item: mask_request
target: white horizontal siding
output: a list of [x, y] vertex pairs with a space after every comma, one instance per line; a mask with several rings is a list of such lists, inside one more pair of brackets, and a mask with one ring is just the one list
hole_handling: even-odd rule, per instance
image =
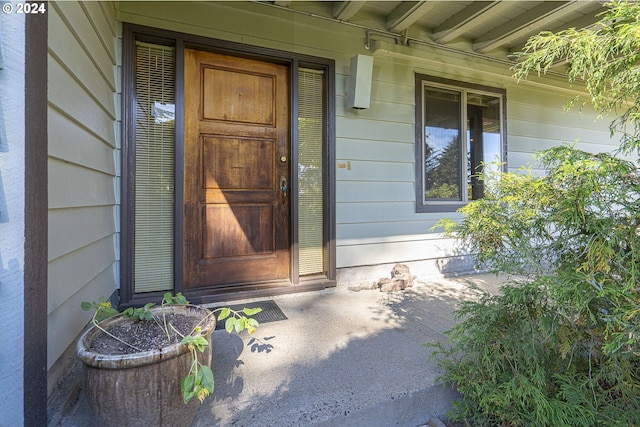
[[610, 136], [610, 132], [606, 129], [598, 130], [583, 128], [568, 127], [564, 125], [558, 125], [546, 123], [543, 125], [539, 122], [528, 121], [510, 120], [509, 125], [509, 134], [512, 136], [526, 137], [530, 135], [535, 135], [539, 138], [556, 141], [557, 144], [579, 141], [585, 143], [597, 144], [602, 145], [599, 141], [607, 141]]
[[116, 288], [116, 179], [117, 168], [115, 150], [118, 145], [116, 121], [118, 117], [116, 65], [117, 60], [116, 37], [116, 24], [112, 5], [95, 2], [64, 1], [49, 3], [48, 108], [49, 149], [48, 176], [49, 212], [48, 319], [48, 365], [52, 365], [86, 324], [90, 315], [79, 308], [82, 300], [97, 300], [99, 296], [109, 297]]
[[[338, 52], [349, 56], [358, 49], [364, 53], [362, 32], [356, 28], [345, 27], [337, 31], [333, 25], [324, 26], [316, 19], [283, 10], [276, 10], [247, 2], [190, 2], [119, 2], [118, 18], [124, 22], [130, 22], [153, 27], [165, 28], [170, 30], [239, 42], [251, 45], [267, 47], [326, 57], [333, 56]], [[348, 56], [346, 66], [348, 70]]]
[[415, 202], [415, 193], [413, 181], [409, 180], [402, 182], [382, 182], [376, 181], [372, 182], [366, 181], [348, 181], [344, 180], [336, 183], [336, 195], [337, 203], [374, 202], [388, 202], [390, 193], [394, 195], [394, 202]]
[[[48, 300], [48, 313], [52, 312], [65, 303], [68, 298], [103, 272], [112, 268], [114, 256], [114, 248], [112, 236], [106, 237], [79, 248], [63, 257], [58, 258], [49, 262], [48, 273], [48, 279], [54, 283], [65, 283], [66, 286], [55, 289], [49, 287]], [[93, 298], [98, 299], [99, 295]]]
[[104, 141], [115, 141], [114, 129], [115, 112], [106, 110], [103, 105], [96, 102], [96, 98], [90, 93], [70, 74], [70, 70], [64, 68], [62, 64], [58, 62], [54, 56], [50, 55], [48, 63], [49, 80], [56, 85], [49, 84], [49, 102], [51, 106], [59, 111], [64, 111], [66, 115]]
[[83, 301], [96, 301], [96, 295], [101, 295], [107, 289], [113, 286], [113, 278], [114, 274], [112, 268], [108, 268], [101, 272], [73, 294], [68, 294], [68, 297], [63, 304], [59, 304], [54, 310], [49, 312], [47, 321], [48, 327], [47, 333], [50, 338], [47, 347], [48, 360], [54, 360], [58, 359], [68, 346], [73, 343], [79, 332], [78, 327], [83, 328], [88, 321], [89, 314], [81, 310], [80, 306]]
[[347, 168], [338, 168], [337, 177], [337, 181], [348, 181], [352, 180], [363, 181], [379, 181], [383, 182], [402, 181], [412, 181], [414, 173], [411, 169], [413, 162], [408, 162], [404, 163], [398, 162], [377, 162], [362, 160], [337, 159], [338, 163], [346, 161], [350, 161], [351, 165], [351, 171]]
[[405, 162], [409, 159], [413, 160], [415, 147], [413, 141], [409, 142], [393, 142], [381, 140], [370, 140], [350, 138], [338, 138], [336, 142], [336, 157], [340, 159], [354, 159], [376, 161], [396, 161]]
[[395, 222], [411, 221], [420, 218], [415, 213], [415, 202], [396, 202], [374, 203], [348, 203], [344, 202], [337, 205], [336, 211], [336, 215], [339, 219], [338, 224], [344, 224], [366, 222], [386, 222], [392, 230]]
[[55, 36], [61, 36], [73, 44], [71, 38], [76, 40], [82, 47], [82, 52], [77, 52], [78, 55], [86, 55], [95, 65], [102, 78], [116, 89], [116, 77], [113, 71], [116, 60], [116, 48], [113, 30], [113, 26], [104, 29], [108, 33], [100, 34], [96, 28], [96, 22], [113, 19], [113, 12], [110, 5], [97, 2], [89, 11], [83, 2], [69, 1], [52, 2], [51, 12], [58, 13], [65, 24], [64, 27], [55, 27], [51, 31], [63, 30]]
[[105, 79], [110, 81], [113, 78], [118, 79], [109, 71], [113, 68], [113, 64], [117, 63], [117, 46], [113, 39], [118, 36], [117, 29], [118, 27], [115, 18], [115, 12], [112, 4], [107, 4], [99, 2], [80, 2], [80, 5], [83, 10], [85, 15], [91, 17], [90, 23], [94, 30], [92, 34], [100, 41], [102, 47], [101, 51], [103, 51], [108, 55], [109, 61], [105, 61]]
[[399, 240], [384, 242], [381, 241], [369, 243], [362, 241], [354, 242], [349, 245], [337, 246], [336, 250], [337, 254], [337, 267], [342, 268], [356, 266], [366, 266], [391, 263], [441, 259], [457, 255], [454, 242], [444, 239], [430, 239], [425, 236], [416, 236], [415, 240]]
[[[338, 246], [348, 246], [373, 239], [377, 242], [385, 245], [387, 241], [383, 239], [393, 239], [397, 240], [410, 235], [422, 235], [422, 238], [432, 237], [431, 228], [434, 227], [439, 219], [439, 216], [432, 214], [427, 214], [426, 218], [408, 221], [394, 222], [393, 227], [394, 234], [391, 236], [389, 231], [390, 225], [386, 222], [363, 222], [343, 224], [338, 224], [336, 232], [336, 241]], [[368, 236], [366, 239], [361, 236]]]
[[114, 176], [76, 165], [59, 161], [51, 158], [48, 165], [49, 169], [49, 209], [81, 208], [91, 206], [111, 206], [115, 205]]
[[49, 230], [49, 240], [48, 257], [49, 261], [55, 260], [102, 239], [112, 236], [114, 228], [114, 214], [112, 205], [77, 207], [71, 208], [51, 209], [48, 216]]
[[[99, 40], [91, 38], [80, 40], [74, 37], [56, 37], [49, 40], [49, 50], [51, 54], [56, 56], [57, 61], [73, 72], [74, 78], [85, 88], [89, 88], [96, 100], [97, 104], [107, 111], [114, 111], [114, 104], [113, 94], [115, 87], [115, 81], [104, 78], [104, 65], [96, 63], [92, 58], [86, 55], [87, 51], [91, 52], [100, 49], [102, 45]], [[52, 7], [49, 17], [50, 24], [55, 28], [62, 28], [65, 24], [63, 18], [56, 7]], [[64, 8], [68, 11], [68, 6]]]
[[409, 105], [405, 104], [383, 101], [376, 101], [372, 98], [372, 102], [376, 102], [376, 106], [375, 110], [367, 111], [350, 109], [346, 107], [347, 100], [346, 96], [338, 97], [338, 102], [336, 106], [336, 113], [339, 117], [343, 117], [347, 119], [367, 120], [384, 123], [411, 124], [413, 123], [406, 120], [414, 116], [414, 108], [413, 104]]
[[[556, 118], [548, 117], [552, 121], [562, 120], [557, 115], [569, 101], [579, 94], [576, 90], [566, 87], [555, 91], [553, 87], [542, 87], [539, 85], [532, 85], [525, 81], [517, 82], [509, 78], [509, 91], [507, 96], [510, 103], [533, 106], [537, 109], [541, 108], [545, 108], [556, 113]], [[589, 113], [593, 111], [587, 106], [585, 111]], [[568, 114], [580, 114], [579, 110]]]
[[378, 140], [389, 142], [397, 142], [412, 143], [415, 139], [415, 134], [413, 122], [405, 123], [380, 120], [369, 117], [370, 112], [362, 112], [359, 118], [336, 116], [336, 137], [343, 139], [353, 139]]
[[[114, 176], [116, 171], [114, 151], [113, 141], [107, 141], [96, 136], [85, 127], [66, 116], [64, 111], [60, 111], [52, 107], [48, 111], [49, 138], [57, 143], [49, 146], [49, 156], [67, 162], [77, 165], [82, 165], [88, 168]], [[82, 144], [77, 143], [82, 140]]]

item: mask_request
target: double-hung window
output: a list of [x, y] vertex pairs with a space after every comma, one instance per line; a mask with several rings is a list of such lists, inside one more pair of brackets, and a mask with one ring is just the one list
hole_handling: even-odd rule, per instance
[[500, 168], [505, 159], [505, 91], [501, 89], [463, 83], [416, 74], [416, 121], [418, 130], [416, 137], [416, 212], [447, 212], [454, 211], [470, 201], [480, 199], [484, 192], [483, 181], [478, 178], [478, 174], [487, 168]]

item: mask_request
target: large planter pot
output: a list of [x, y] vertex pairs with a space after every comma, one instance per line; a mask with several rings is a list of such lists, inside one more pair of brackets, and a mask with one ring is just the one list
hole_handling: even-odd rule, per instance
[[[84, 388], [90, 407], [105, 426], [165, 426], [169, 427], [190, 426], [200, 403], [195, 397], [187, 405], [183, 401], [180, 388], [181, 379], [189, 372], [191, 356], [186, 346], [178, 344], [171, 345], [161, 349], [126, 355], [105, 355], [90, 350], [90, 344], [95, 337], [104, 332], [92, 325], [80, 338], [77, 345], [77, 354], [85, 366]], [[215, 328], [215, 316], [211, 316], [209, 310], [191, 305], [170, 305], [164, 307], [165, 313], [179, 313], [203, 319], [209, 315], [208, 319], [202, 323], [202, 334], [210, 342], [204, 353], [198, 353], [200, 362], [209, 366], [211, 361], [211, 334]], [[100, 325], [106, 329], [121, 322], [131, 322], [118, 315], [103, 321]], [[157, 313], [162, 307], [153, 307], [152, 312]]]

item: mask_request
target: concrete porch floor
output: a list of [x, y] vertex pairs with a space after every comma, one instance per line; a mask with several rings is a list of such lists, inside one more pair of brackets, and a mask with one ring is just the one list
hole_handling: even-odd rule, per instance
[[[434, 361], [427, 360], [431, 351], [423, 347], [423, 343], [446, 340], [443, 332], [454, 325], [452, 313], [456, 304], [475, 295], [463, 284], [469, 279], [492, 293], [498, 289], [500, 278], [485, 274], [450, 278], [436, 278], [418, 281], [414, 287], [401, 292], [385, 293], [370, 290], [354, 292], [342, 285], [325, 291], [274, 298], [288, 319], [261, 325], [255, 334], [230, 335], [223, 331], [214, 332], [212, 369], [215, 377], [215, 392], [201, 406], [192, 427], [227, 426], [420, 426], [444, 417], [456, 395], [454, 391], [434, 383], [439, 372]], [[97, 426], [81, 392], [73, 403], [61, 411], [50, 426], [72, 427]]]

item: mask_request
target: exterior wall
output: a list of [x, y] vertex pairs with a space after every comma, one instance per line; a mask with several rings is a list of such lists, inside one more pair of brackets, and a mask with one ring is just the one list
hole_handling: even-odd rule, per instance
[[[561, 79], [545, 77], [545, 81], [516, 83], [506, 62], [487, 60], [471, 53], [458, 52], [420, 45], [400, 46], [378, 35], [370, 50], [364, 49], [365, 29], [253, 3], [225, 2], [217, 3], [119, 2], [118, 20], [253, 45], [331, 58], [336, 61], [336, 165], [350, 163], [351, 169], [338, 167], [336, 173], [337, 267], [342, 270], [338, 278], [343, 281], [359, 280], [357, 276], [350, 274], [351, 267], [369, 266], [370, 277], [381, 277], [372, 271], [375, 265], [422, 261], [425, 266], [417, 274], [433, 274], [451, 268], [446, 258], [457, 254], [452, 242], [429, 230], [443, 215], [456, 218], [457, 214], [415, 213], [415, 163], [414, 72], [507, 89], [508, 168], [515, 169], [530, 162], [533, 151], [582, 138], [577, 147], [593, 151], [611, 149], [606, 120], [595, 121], [596, 115], [591, 111], [561, 113], [562, 105], [578, 93]], [[371, 107], [365, 111], [346, 108], [350, 58], [356, 54], [374, 55], [374, 65]]]
[[[414, 72], [507, 89], [508, 167], [513, 170], [529, 162], [533, 151], [580, 139], [577, 147], [591, 151], [603, 151], [615, 147], [617, 141], [610, 141], [607, 120], [598, 120], [592, 111], [561, 113], [561, 106], [578, 93], [558, 78], [518, 84], [510, 77], [509, 65], [468, 54], [422, 46], [402, 47], [379, 36], [368, 51], [364, 46], [365, 29], [274, 8], [251, 2], [116, 2], [117, 11], [111, 3], [62, 1], [49, 3], [48, 108], [49, 155], [48, 316], [48, 367], [50, 372], [69, 355], [64, 353], [90, 318], [80, 308], [80, 302], [110, 295], [118, 288], [118, 193], [120, 130], [118, 20], [253, 45], [329, 58], [336, 60], [336, 163], [352, 166], [336, 170], [337, 263], [342, 281], [359, 280], [349, 271], [358, 267], [374, 278], [387, 273], [374, 272], [376, 266], [402, 262], [415, 263], [414, 274], [440, 273], [457, 253], [453, 243], [428, 230], [445, 214], [415, 213], [415, 173]], [[12, 120], [0, 133], [0, 305], [21, 308], [22, 292], [24, 200], [23, 135], [24, 123]], [[347, 105], [350, 58], [358, 53], [375, 56], [371, 106], [368, 110], [350, 110]], [[0, 71], [1, 90], [0, 113], [6, 115], [9, 108], [21, 111], [19, 100], [23, 84], [17, 85], [23, 73], [13, 51], [4, 43], [5, 68]], [[11, 355], [1, 353], [0, 384], [21, 384], [21, 335], [4, 347]], [[0, 400], [0, 414], [20, 407], [22, 394], [7, 386]], [[3, 15], [3, 40], [12, 39], [12, 46], [19, 46], [20, 23]], [[1, 310], [10, 317], [1, 319], [4, 325], [22, 325], [22, 312]]]
[[508, 90], [508, 120], [509, 169], [513, 170], [528, 163], [532, 152], [543, 150], [565, 143], [576, 143], [576, 148], [593, 153], [611, 151], [619, 146], [619, 137], [611, 138], [608, 127], [610, 120], [597, 118], [598, 114], [593, 111], [590, 106], [586, 106], [582, 113], [576, 111], [562, 112], [562, 108], [566, 102], [575, 96], [577, 92], [547, 87], [532, 87], [512, 84]]
[[108, 297], [117, 289], [117, 179], [117, 161], [116, 151], [119, 141], [118, 123], [120, 111], [117, 94], [119, 82], [116, 76], [117, 52], [117, 28], [112, 5], [95, 2], [62, 1], [49, 3], [48, 108], [49, 147], [48, 172], [49, 211], [48, 262], [48, 369], [52, 367], [90, 319], [90, 314], [82, 311], [80, 305], [82, 301], [94, 301], [100, 296]]
[[25, 16], [12, 13], [1, 13], [0, 18], [0, 47], [3, 59], [0, 69], [0, 322], [3, 328], [0, 360], [0, 425], [23, 425], [24, 325], [25, 222], [25, 125], [24, 121], [25, 109], [24, 84], [25, 60]]

